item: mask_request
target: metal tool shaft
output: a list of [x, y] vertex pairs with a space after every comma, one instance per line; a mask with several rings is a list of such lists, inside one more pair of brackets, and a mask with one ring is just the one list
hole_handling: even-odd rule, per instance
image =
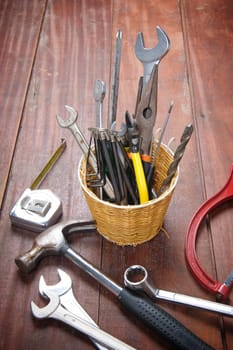
[[102, 128], [103, 126], [103, 102], [106, 92], [106, 85], [104, 81], [102, 80], [97, 79], [95, 82], [93, 92], [94, 97], [96, 104], [96, 127], [98, 128]]
[[74, 251], [74, 250], [69, 247], [68, 248], [65, 252], [64, 251], [66, 257], [73, 262], [83, 270], [86, 272], [115, 295], [115, 296], [119, 296], [119, 295], [122, 290], [123, 289], [112, 280], [95, 267], [85, 259]]
[[[97, 172], [97, 163], [95, 155], [89, 147], [88, 143], [85, 138], [81, 130], [78, 126], [76, 122], [78, 115], [77, 111], [72, 107], [67, 105], [65, 105], [65, 109], [69, 112], [70, 116], [68, 120], [64, 120], [61, 116], [57, 115], [56, 117], [59, 125], [63, 128], [68, 128], [72, 133], [74, 137], [86, 158], [88, 158], [90, 164], [94, 171]], [[114, 199], [114, 195], [112, 187], [110, 182], [108, 178], [106, 176], [106, 183], [103, 188], [106, 193], [110, 199]]]
[[[160, 308], [141, 296], [135, 295], [126, 289], [121, 287], [95, 267], [69, 247], [67, 244], [62, 250], [64, 255], [101, 284], [114, 294], [125, 308], [149, 327], [153, 330], [158, 332], [163, 337], [164, 337], [179, 349], [188, 350], [191, 348], [198, 350], [213, 350], [209, 345], [205, 343], [170, 315]], [[174, 335], [174, 329], [177, 329], [177, 336]]]
[[216, 302], [211, 301], [182, 294], [173, 292], [166, 291], [164, 290], [154, 289], [154, 294], [155, 298], [172, 302], [188, 306], [206, 310], [209, 311], [221, 314], [226, 316], [233, 317], [233, 308], [232, 306], [223, 304]]
[[139, 291], [144, 291], [147, 295], [153, 299], [158, 299], [180, 304], [191, 307], [193, 307], [213, 312], [221, 314], [226, 316], [233, 317], [233, 307], [228, 305], [223, 304], [183, 294], [163, 290], [153, 287], [149, 280], [147, 270], [143, 266], [139, 265], [133, 265], [128, 268], [125, 272], [124, 277], [125, 285], [132, 290]]
[[119, 86], [120, 70], [121, 57], [122, 43], [122, 31], [118, 29], [116, 36], [115, 60], [114, 65], [114, 69], [113, 73], [112, 82], [111, 101], [110, 99], [111, 105], [109, 109], [110, 111], [109, 124], [110, 129], [116, 120], [117, 111], [118, 95]]
[[163, 182], [161, 187], [159, 191], [159, 195], [161, 195], [169, 186], [177, 170], [179, 164], [184, 154], [187, 145], [191, 137], [193, 130], [193, 126], [194, 125], [190, 124], [185, 127], [185, 128], [180, 140], [180, 143], [177, 148], [174, 154], [174, 159], [170, 165], [167, 172], [167, 176]]

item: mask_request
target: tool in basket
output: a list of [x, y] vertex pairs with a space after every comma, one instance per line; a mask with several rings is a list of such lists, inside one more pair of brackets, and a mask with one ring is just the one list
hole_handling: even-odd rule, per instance
[[162, 127], [158, 142], [156, 145], [155, 151], [151, 153], [151, 160], [149, 164], [149, 167], [147, 167], [146, 178], [148, 189], [150, 193], [150, 199], [157, 198], [157, 195], [154, 190], [152, 184], [153, 176], [155, 172], [155, 161], [158, 155], [159, 150], [162, 142], [163, 137], [169, 121], [174, 103], [173, 100], [170, 104], [167, 115], [162, 126]]
[[95, 82], [93, 90], [93, 94], [96, 104], [96, 127], [102, 128], [103, 126], [103, 102], [106, 92], [106, 83], [102, 80], [97, 79]]
[[158, 43], [155, 47], [151, 49], [145, 48], [144, 43], [143, 34], [139, 33], [136, 41], [135, 48], [135, 54], [138, 59], [143, 63], [144, 71], [143, 79], [143, 83], [139, 84], [140, 89], [141, 93], [138, 93], [136, 109], [135, 116], [140, 135], [142, 138], [142, 143], [141, 147], [144, 154], [150, 154], [152, 138], [152, 131], [155, 123], [157, 112], [157, 101], [158, 79], [158, 70], [159, 64], [161, 60], [168, 51], [170, 47], [170, 43], [169, 39], [167, 35], [161, 28], [157, 26], [156, 30], [158, 38]]
[[168, 169], [166, 178], [164, 180], [158, 193], [158, 197], [159, 196], [166, 191], [169, 187], [172, 180], [173, 179], [176, 172], [179, 164], [184, 154], [187, 145], [190, 140], [191, 136], [193, 132], [193, 126], [192, 124], [188, 124], [185, 128], [181, 137], [180, 142], [180, 143], [175, 151], [174, 155], [174, 159], [170, 165]]
[[[83, 193], [91, 212], [93, 218], [96, 220], [98, 232], [103, 236], [112, 242], [122, 245], [135, 245], [143, 243], [152, 239], [161, 231], [166, 213], [171, 200], [179, 178], [179, 169], [177, 171], [169, 188], [160, 199], [150, 201], [142, 205], [116, 205], [108, 201], [102, 201], [95, 195], [95, 191], [87, 186], [86, 169], [86, 162], [84, 156], [79, 163], [79, 177]], [[169, 165], [173, 160], [173, 156], [172, 152], [167, 146], [162, 144], [156, 160], [156, 175], [153, 179], [153, 185], [156, 192], [158, 191], [164, 178], [165, 178]], [[153, 149], [156, 146], [154, 142]], [[134, 204], [132, 201], [128, 203]]]
[[163, 290], [153, 287], [148, 277], [148, 273], [145, 267], [138, 265], [133, 265], [125, 270], [124, 277], [124, 282], [126, 287], [134, 291], [139, 292], [143, 292], [145, 293], [154, 300], [157, 299], [164, 300], [170, 302], [184, 305], [190, 307], [198, 308], [204, 310], [220, 314], [229, 317], [233, 317], [233, 308], [232, 306], [219, 303], [200, 298], [193, 297], [188, 295]]
[[[108, 129], [94, 128], [89, 128], [91, 135], [89, 149], [92, 149], [92, 139], [94, 139], [94, 151], [96, 156], [98, 173], [97, 179], [93, 173], [86, 171], [86, 179], [89, 187], [93, 188], [104, 185], [107, 175], [111, 182], [114, 193], [114, 203], [121, 204], [127, 204], [132, 201], [134, 204], [138, 203], [137, 194], [132, 184], [133, 178], [133, 169], [126, 152], [116, 131]], [[88, 163], [88, 157], [87, 159], [87, 165]]]
[[[56, 115], [56, 118], [59, 125], [63, 128], [67, 128], [70, 130], [78, 144], [84, 155], [89, 158], [89, 162], [94, 171], [97, 172], [97, 167], [96, 158], [91, 149], [89, 149], [88, 144], [81, 130], [77, 124], [76, 122], [78, 117], [78, 113], [73, 107], [66, 105], [64, 106], [65, 110], [69, 112], [69, 116], [68, 119], [65, 119], [59, 115]], [[111, 200], [114, 196], [112, 186], [108, 178], [106, 178], [106, 182], [103, 188], [105, 192]]]
[[119, 85], [120, 71], [121, 56], [122, 44], [122, 30], [119, 29], [117, 32], [116, 37], [115, 58], [114, 65], [114, 69], [111, 79], [112, 77], [112, 85], [110, 102], [110, 106], [109, 110], [110, 110], [109, 124], [109, 128], [113, 128], [116, 123], [117, 110], [118, 96]]
[[216, 208], [225, 203], [233, 198], [233, 165], [232, 163], [230, 175], [226, 183], [222, 189], [213, 196], [203, 203], [200, 207], [196, 212], [191, 220], [187, 231], [185, 243], [185, 254], [187, 263], [193, 275], [200, 284], [211, 293], [215, 294], [218, 299], [226, 300], [230, 293], [233, 282], [233, 270], [229, 275], [223, 283], [220, 282], [211, 277], [203, 268], [200, 263], [197, 256], [196, 249], [196, 243], [198, 235], [198, 230], [201, 224], [206, 217]]
[[[70, 223], [64, 222], [55, 225], [42, 233], [35, 238], [32, 248], [24, 254], [16, 258], [15, 261], [20, 270], [25, 273], [31, 272], [42, 258], [49, 255], [63, 255], [115, 295], [119, 301], [127, 311], [131, 313], [137, 318], [146, 326], [152, 329], [165, 339], [171, 344], [179, 349], [190, 350], [190, 348], [198, 350], [210, 350], [212, 348], [195, 335], [173, 317], [158, 306], [154, 304], [145, 296], [138, 295], [131, 292], [127, 289], [123, 288], [106, 275], [71, 248], [65, 237], [71, 233], [75, 233], [75, 227], [79, 231], [90, 227], [90, 223], [80, 225], [80, 222], [72, 222]], [[55, 298], [51, 295], [52, 305], [59, 306], [59, 297]], [[39, 313], [40, 317], [49, 316], [46, 308], [45, 312]], [[53, 312], [49, 306], [49, 313]]]
[[9, 214], [11, 222], [13, 225], [24, 228], [31, 231], [40, 232], [52, 225], [56, 223], [62, 214], [62, 202], [51, 190], [47, 189], [38, 189], [41, 183], [56, 162], [60, 157], [66, 148], [66, 144], [65, 140], [62, 140], [60, 145], [44, 167], [29, 188], [25, 189], [25, 190], [17, 201], [12, 209]]
[[156, 32], [158, 41], [158, 44], [153, 48], [145, 48], [144, 41], [143, 33], [139, 32], [136, 40], [135, 47], [135, 54], [138, 59], [142, 62], [144, 69], [143, 82], [143, 86], [145, 86], [148, 81], [154, 66], [154, 64], [158, 65], [161, 60], [166, 54], [168, 51], [170, 47], [170, 41], [167, 35], [163, 29], [161, 27], [157, 26], [156, 28]]
[[129, 148], [130, 156], [132, 160], [134, 171], [135, 174], [137, 187], [139, 195], [140, 204], [146, 203], [149, 199], [149, 195], [148, 188], [144, 171], [141, 157], [140, 152], [140, 140], [138, 131], [135, 131], [131, 133], [130, 138], [130, 146]]

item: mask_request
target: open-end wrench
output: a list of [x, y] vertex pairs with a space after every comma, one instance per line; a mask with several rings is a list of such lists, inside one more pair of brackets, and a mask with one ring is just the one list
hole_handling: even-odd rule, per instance
[[158, 289], [153, 287], [148, 279], [148, 275], [147, 271], [144, 266], [138, 265], [133, 265], [126, 269], [124, 276], [124, 282], [126, 287], [132, 290], [137, 291], [143, 291], [153, 299], [157, 299], [164, 300], [175, 303], [182, 304], [186, 306], [193, 307], [221, 314], [229, 317], [233, 317], [233, 307], [231, 306], [211, 301], [182, 294]]
[[158, 65], [163, 56], [167, 53], [170, 47], [170, 41], [167, 35], [163, 30], [161, 27], [157, 26], [156, 29], [158, 41], [158, 44], [153, 48], [145, 48], [144, 43], [143, 33], [139, 32], [136, 40], [135, 47], [135, 54], [137, 58], [141, 61], [144, 67], [143, 86], [145, 86], [145, 85], [149, 79], [155, 63], [156, 64]]
[[63, 128], [67, 128], [71, 131], [74, 136], [84, 155], [87, 156], [90, 151], [89, 161], [90, 159], [90, 164], [95, 170], [96, 166], [96, 159], [92, 151], [91, 150], [89, 151], [89, 147], [88, 143], [85, 138], [85, 137], [82, 132], [78, 126], [76, 122], [78, 118], [78, 113], [73, 107], [66, 105], [64, 107], [67, 112], [69, 112], [69, 118], [65, 119], [60, 116], [61, 115], [56, 115], [57, 123], [58, 121], [59, 126]]
[[[78, 302], [73, 293], [72, 286], [72, 281], [69, 275], [62, 270], [57, 268], [58, 273], [60, 277], [60, 281], [54, 285], [47, 285], [43, 276], [40, 277], [39, 284], [39, 291], [42, 296], [47, 297], [47, 292], [52, 292], [59, 296], [61, 306], [70, 312], [71, 312], [90, 323], [96, 327], [99, 327], [94, 321]], [[93, 342], [99, 350], [107, 350], [107, 348], [103, 347], [93, 340]]]
[[170, 42], [168, 37], [164, 31], [158, 26], [156, 28], [158, 40], [158, 44], [153, 48], [149, 49], [144, 47], [143, 33], [138, 34], [135, 46], [135, 56], [143, 63], [144, 71], [143, 81], [140, 79], [139, 89], [137, 99], [135, 114], [136, 123], [142, 140], [141, 149], [145, 155], [151, 155], [151, 147], [153, 135], [153, 128], [155, 124], [157, 113], [158, 78], [158, 69], [159, 63], [162, 58], [168, 51], [170, 47]]
[[102, 128], [103, 126], [103, 102], [106, 92], [106, 85], [104, 81], [102, 80], [97, 79], [95, 82], [93, 90], [93, 94], [96, 104], [96, 127], [98, 128]]
[[[89, 146], [82, 132], [78, 126], [76, 122], [78, 117], [78, 113], [73, 107], [66, 105], [64, 107], [69, 113], [69, 118], [67, 119], [63, 119], [60, 115], [56, 115], [56, 118], [59, 125], [63, 128], [68, 128], [72, 133], [86, 158], [88, 157], [89, 162], [95, 172], [97, 172], [97, 163], [96, 158], [94, 154], [90, 148], [89, 150]], [[103, 187], [104, 190], [110, 199], [114, 200], [114, 194], [111, 183], [110, 182], [107, 176], [106, 179], [106, 183]]]
[[137, 350], [114, 337], [109, 334], [86, 321], [65, 309], [60, 303], [60, 300], [58, 295], [52, 292], [47, 292], [47, 297], [50, 299], [49, 304], [44, 307], [40, 308], [32, 300], [31, 304], [31, 308], [33, 316], [40, 319], [47, 318], [52, 318], [63, 322], [69, 325], [90, 337], [100, 344], [106, 347], [111, 350]]

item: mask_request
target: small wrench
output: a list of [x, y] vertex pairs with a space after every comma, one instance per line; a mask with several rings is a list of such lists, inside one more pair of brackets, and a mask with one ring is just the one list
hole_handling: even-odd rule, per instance
[[[65, 110], [69, 112], [69, 118], [67, 119], [63, 119], [60, 115], [56, 115], [56, 118], [58, 123], [62, 128], [66, 128], [70, 129], [82, 151], [86, 157], [89, 151], [89, 147], [88, 143], [85, 138], [85, 137], [82, 132], [78, 126], [76, 122], [78, 118], [78, 113], [73, 107], [66, 105], [64, 106]], [[95, 169], [96, 169], [96, 159], [92, 151], [90, 151], [90, 155], [89, 157], [91, 166]]]
[[[62, 270], [57, 268], [58, 273], [60, 277], [60, 281], [54, 285], [47, 285], [43, 276], [40, 277], [39, 286], [39, 291], [42, 296], [47, 297], [47, 292], [52, 292], [58, 295], [60, 299], [60, 305], [70, 312], [71, 312], [90, 323], [96, 327], [99, 327], [94, 321], [78, 302], [74, 296], [72, 289], [72, 281], [69, 275]], [[106, 350], [108, 349], [98, 344], [97, 342], [93, 341], [96, 346], [98, 350]]]
[[71, 326], [95, 340], [95, 341], [111, 350], [137, 350], [114, 337], [102, 330], [92, 325], [88, 322], [82, 319], [73, 313], [65, 309], [60, 303], [59, 296], [51, 291], [46, 292], [48, 298], [50, 299], [49, 304], [44, 307], [40, 308], [32, 301], [31, 306], [32, 313], [35, 317], [40, 319], [47, 318], [52, 318], [63, 322]]
[[156, 28], [158, 40], [158, 44], [153, 48], [149, 49], [144, 47], [143, 33], [140, 32], [137, 37], [135, 47], [135, 56], [142, 62], [144, 69], [144, 75], [142, 80], [140, 77], [139, 88], [137, 98], [135, 114], [136, 123], [142, 140], [141, 148], [144, 154], [149, 155], [151, 152], [151, 144], [153, 136], [153, 128], [156, 120], [157, 112], [158, 79], [158, 71], [159, 63], [162, 58], [168, 51], [170, 47], [170, 42], [168, 37], [164, 31], [158, 26]]
[[[89, 146], [83, 134], [77, 124], [76, 121], [78, 117], [78, 113], [73, 107], [66, 105], [65, 104], [65, 108], [69, 113], [69, 118], [65, 120], [59, 115], [56, 116], [57, 121], [59, 125], [63, 128], [67, 128], [70, 129], [82, 151], [86, 158], [88, 157], [89, 161], [90, 164], [95, 172], [97, 172], [97, 163], [96, 158], [94, 154], [90, 148], [89, 150]], [[106, 193], [110, 199], [114, 200], [114, 194], [111, 183], [110, 182], [108, 178], [106, 176], [106, 183], [103, 188]]]
[[148, 281], [148, 273], [146, 268], [140, 265], [133, 265], [126, 269], [124, 276], [124, 280], [125, 286], [132, 290], [145, 292], [149, 296], [153, 299], [159, 299], [180, 304], [205, 310], [218, 313], [229, 317], [233, 317], [233, 307], [231, 306], [211, 301], [182, 294], [167, 291], [158, 289], [153, 287]]
[[161, 27], [157, 26], [156, 29], [158, 41], [158, 44], [153, 48], [147, 49], [149, 48], [145, 48], [144, 43], [143, 33], [139, 32], [136, 40], [135, 47], [135, 54], [138, 59], [142, 62], [144, 69], [143, 84], [143, 88], [149, 79], [155, 63], [156, 64], [158, 65], [163, 56], [167, 53], [170, 47], [170, 41], [167, 35], [162, 29]]
[[95, 82], [93, 92], [94, 98], [96, 102], [96, 127], [99, 128], [103, 128], [103, 102], [106, 92], [106, 84], [104, 81], [97, 79]]

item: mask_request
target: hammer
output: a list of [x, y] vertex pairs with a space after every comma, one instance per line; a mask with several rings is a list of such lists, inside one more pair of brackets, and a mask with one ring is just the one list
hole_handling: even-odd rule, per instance
[[134, 293], [126, 288], [122, 288], [81, 256], [70, 247], [65, 237], [72, 233], [79, 231], [86, 231], [96, 229], [95, 222], [64, 222], [52, 226], [37, 236], [31, 249], [26, 253], [16, 258], [15, 262], [20, 270], [25, 273], [31, 272], [42, 258], [49, 255], [62, 255], [66, 257], [86, 272], [115, 295], [123, 306], [130, 312], [139, 319], [147, 326], [174, 345], [179, 349], [186, 350], [192, 349], [201, 350], [208, 350], [213, 349], [194, 334], [173, 317], [158, 306], [153, 303], [144, 295]]

